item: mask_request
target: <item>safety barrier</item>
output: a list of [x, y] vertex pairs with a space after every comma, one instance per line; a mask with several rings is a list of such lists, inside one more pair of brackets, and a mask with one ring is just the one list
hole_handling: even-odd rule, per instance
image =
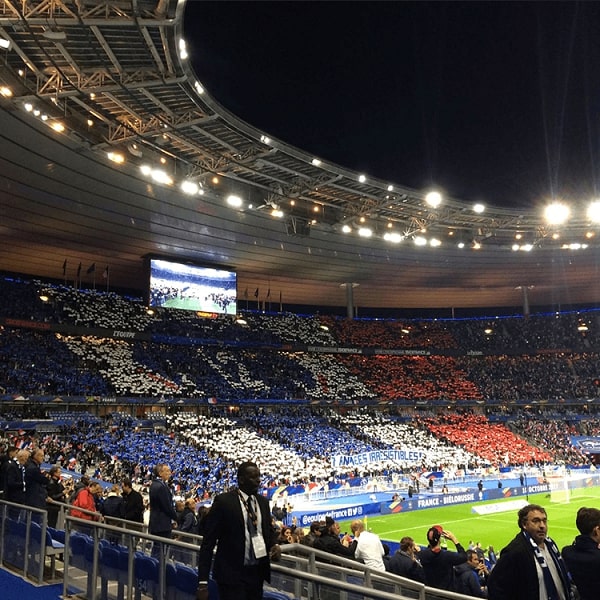
[[[119, 522], [115, 525], [75, 518], [65, 513], [63, 531], [47, 528], [45, 512], [0, 500], [0, 532], [2, 540], [0, 547], [0, 560], [5, 568], [19, 571], [40, 584], [44, 581], [44, 566], [47, 560], [51, 563], [47, 571], [56, 576], [63, 575], [63, 596], [87, 600], [194, 600], [197, 586], [197, 561], [199, 536], [188, 535], [191, 543], [154, 536], [139, 530], [139, 524], [126, 521]], [[281, 561], [272, 564], [272, 582], [265, 586], [265, 600], [463, 600], [465, 596], [426, 587], [422, 584], [389, 573], [372, 570], [360, 563], [297, 544], [283, 545]], [[212, 580], [209, 585], [210, 600], [218, 600], [217, 587]], [[65, 559], [61, 569], [53, 564], [59, 556]], [[50, 539], [57, 544], [56, 548], [48, 543]]]
[[[47, 515], [46, 510], [27, 507], [0, 499], [0, 538], [2, 542], [0, 546], [0, 565], [17, 572], [26, 578], [38, 584], [54, 580], [56, 576], [56, 558], [64, 554], [64, 544], [60, 539], [60, 534], [53, 535], [54, 530], [47, 525]], [[47, 557], [50, 561], [49, 572], [45, 570]]]

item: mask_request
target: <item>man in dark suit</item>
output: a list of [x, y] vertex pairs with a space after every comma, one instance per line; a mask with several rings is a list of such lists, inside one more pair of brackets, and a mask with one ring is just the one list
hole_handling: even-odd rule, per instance
[[[172, 536], [172, 528], [176, 526], [177, 516], [174, 506], [172, 494], [168, 484], [172, 472], [168, 464], [161, 463], [156, 466], [156, 477], [150, 485], [149, 494], [149, 504], [150, 508], [149, 525], [149, 533], [153, 535], [170, 539]], [[159, 544], [153, 544], [153, 554], [158, 556], [159, 548]]]
[[39, 448], [34, 450], [29, 461], [26, 463], [24, 476], [25, 482], [25, 490], [24, 503], [29, 506], [42, 509], [47, 510], [47, 500], [49, 480], [47, 476], [42, 472], [40, 467], [44, 460], [44, 451]]
[[4, 477], [4, 500], [21, 504], [23, 503], [25, 486], [24, 479], [24, 463], [20, 463], [18, 459], [19, 451], [15, 448], [5, 466]]
[[5, 493], [6, 486], [7, 472], [11, 463], [15, 464], [14, 463], [14, 459], [17, 453], [17, 448], [13, 446], [7, 447], [5, 452], [0, 455], [0, 499], [6, 500]]
[[[127, 478], [122, 481], [122, 487], [123, 503], [121, 507], [122, 511], [121, 517], [126, 520], [135, 522], [141, 524], [143, 523], [144, 505], [142, 496], [138, 491], [133, 488], [131, 480]], [[136, 527], [132, 525], [128, 525], [128, 528], [135, 529]]]
[[565, 563], [579, 593], [580, 600], [592, 600], [598, 598], [600, 587], [600, 509], [582, 507], [577, 511], [576, 525], [580, 533], [575, 539], [572, 545], [562, 548], [562, 555]]
[[251, 462], [244, 462], [237, 468], [238, 487], [228, 492], [218, 495], [215, 499], [205, 521], [205, 531], [199, 554], [199, 577], [198, 600], [208, 600], [208, 582], [214, 547], [218, 545], [214, 561], [213, 575], [218, 587], [220, 600], [261, 600], [263, 591], [263, 582], [270, 579], [270, 559], [277, 560], [281, 552], [276, 542], [277, 536], [272, 524], [268, 500], [257, 494], [260, 484], [260, 472], [256, 464]]

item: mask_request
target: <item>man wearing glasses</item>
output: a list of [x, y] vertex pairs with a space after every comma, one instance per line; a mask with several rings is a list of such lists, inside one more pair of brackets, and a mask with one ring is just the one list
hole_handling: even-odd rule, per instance
[[566, 567], [556, 545], [548, 535], [548, 523], [546, 511], [542, 506], [529, 503], [518, 512], [518, 523], [520, 531], [516, 536], [501, 552], [499, 560], [490, 574], [488, 582], [488, 600], [572, 600]]

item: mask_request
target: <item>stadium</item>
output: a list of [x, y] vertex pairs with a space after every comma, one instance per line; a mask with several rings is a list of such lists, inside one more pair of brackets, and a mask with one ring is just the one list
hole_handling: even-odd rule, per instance
[[[156, 465], [170, 463], [174, 496], [209, 505], [214, 495], [235, 486], [235, 467], [248, 458], [261, 466], [261, 493], [269, 499], [279, 527], [308, 530], [310, 523], [334, 519], [348, 532], [353, 518], [364, 519], [394, 553], [404, 534], [426, 546], [426, 531], [437, 522], [454, 531], [465, 547], [469, 541], [499, 550], [517, 533], [516, 512], [523, 501], [547, 506], [551, 535], [561, 547], [574, 541], [576, 509], [598, 502], [596, 464], [600, 450], [598, 354], [599, 350], [597, 225], [586, 207], [574, 207], [568, 224], [551, 221], [533, 209], [486, 208], [482, 213], [456, 198], [436, 198], [394, 182], [378, 180], [308, 154], [245, 123], [216, 102], [195, 75], [184, 42], [185, 1], [108, 2], [2, 2], [0, 14], [0, 174], [0, 235], [0, 420], [3, 444], [21, 449], [43, 447], [46, 469], [58, 463], [66, 480], [77, 482], [84, 472], [108, 486], [129, 476], [145, 497]], [[20, 597], [195, 598], [198, 535], [181, 536], [157, 558], [151, 555], [153, 536], [116, 522], [93, 525], [84, 537], [66, 502], [53, 529], [36, 508], [22, 507], [13, 519], [14, 504], [2, 499], [2, 582]], [[454, 594], [328, 558], [296, 541], [285, 541], [282, 564], [274, 566], [272, 598], [457, 598]]]

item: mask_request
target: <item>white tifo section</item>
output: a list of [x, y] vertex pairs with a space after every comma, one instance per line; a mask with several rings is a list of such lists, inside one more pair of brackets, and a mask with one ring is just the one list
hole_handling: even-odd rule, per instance
[[471, 512], [482, 515], [485, 515], [499, 513], [521, 509], [529, 503], [525, 500], [522, 499], [505, 502], [501, 502], [472, 507]]

